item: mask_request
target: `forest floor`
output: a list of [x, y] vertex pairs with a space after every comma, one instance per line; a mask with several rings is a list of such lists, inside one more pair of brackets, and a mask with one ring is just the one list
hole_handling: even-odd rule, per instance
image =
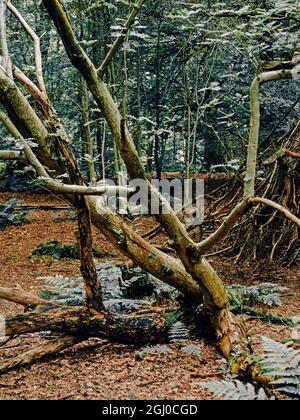
[[[221, 379], [225, 363], [214, 342], [201, 339], [189, 343], [197, 346], [201, 349], [200, 356], [182, 352], [177, 344], [171, 344], [172, 352], [165, 354], [149, 354], [141, 361], [137, 361], [136, 354], [142, 349], [136, 346], [111, 344], [97, 339], [92, 339], [88, 341], [47, 360], [0, 376], [0, 399], [162, 399], [166, 400], [195, 399], [199, 400], [214, 399], [210, 394], [194, 383], [202, 380]], [[0, 233], [0, 285], [4, 287], [17, 287], [36, 293], [44, 288], [43, 282], [39, 277], [53, 275], [62, 275], [70, 277], [80, 273], [80, 264], [78, 260], [65, 259], [58, 261], [48, 257], [32, 257], [32, 253], [38, 245], [46, 241], [57, 240], [63, 243], [75, 243], [76, 222], [65, 220], [64, 211], [49, 211], [35, 210], [28, 213], [30, 223], [10, 228]], [[247, 286], [264, 282], [272, 282], [290, 288], [294, 295], [283, 297], [281, 307], [267, 310], [277, 315], [288, 316], [300, 315], [300, 268], [288, 268], [275, 265], [264, 265], [255, 271], [252, 265], [236, 266], [232, 260], [219, 257], [212, 257], [214, 265], [227, 284], [238, 283]], [[246, 324], [248, 332], [258, 344], [262, 335], [278, 340], [289, 338], [294, 334], [293, 329], [283, 325], [267, 325], [257, 320], [247, 317]], [[46, 340], [40, 333], [18, 337], [0, 348], [0, 362]], [[22, 205], [68, 205], [58, 197], [52, 196], [0, 193], [0, 202], [9, 198], [16, 198], [22, 200]], [[115, 261], [127, 261], [98, 231], [94, 230], [94, 244], [101, 251], [116, 253]], [[145, 232], [156, 224], [150, 219], [141, 218], [133, 222], [136, 232]], [[0, 300], [0, 314], [8, 315], [22, 312], [19, 306]], [[155, 241], [160, 242], [164, 237], [157, 237]], [[103, 262], [108, 258], [98, 260]]]

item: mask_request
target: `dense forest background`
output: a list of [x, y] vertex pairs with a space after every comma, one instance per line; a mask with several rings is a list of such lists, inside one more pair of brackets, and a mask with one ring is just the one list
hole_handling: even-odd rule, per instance
[[[296, 1], [201, 1], [162, 1], [156, 0], [145, 4], [127, 35], [124, 44], [107, 70], [104, 76], [129, 123], [136, 144], [148, 172], [180, 172], [188, 174], [194, 172], [234, 170], [244, 163], [247, 151], [249, 119], [249, 87], [256, 73], [266, 66], [275, 66], [280, 62], [289, 62], [296, 56], [299, 45], [299, 7]], [[64, 48], [42, 4], [30, 0], [14, 2], [41, 39], [45, 80], [48, 93], [72, 139], [72, 147], [85, 173], [90, 179], [108, 177], [120, 170], [121, 164], [108, 127], [79, 74], [70, 64]], [[96, 63], [100, 65], [127, 19], [132, 1], [99, 1], [79, 0], [63, 2], [81, 43]], [[299, 82], [268, 83], [262, 95], [262, 113], [261, 152], [268, 148], [273, 140], [283, 135], [299, 117]], [[19, 22], [11, 16], [8, 20], [10, 53], [16, 66], [20, 66], [29, 77], [35, 77], [34, 57], [32, 53], [32, 40], [21, 30]], [[5, 149], [11, 141], [0, 127], [0, 146]]]

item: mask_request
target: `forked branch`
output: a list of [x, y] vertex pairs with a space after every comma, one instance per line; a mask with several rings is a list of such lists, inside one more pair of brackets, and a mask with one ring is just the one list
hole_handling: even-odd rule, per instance
[[198, 244], [198, 249], [202, 255], [203, 255], [213, 248], [214, 245], [218, 244], [221, 240], [225, 238], [238, 221], [246, 214], [249, 204], [247, 199], [239, 203], [233, 210], [229, 215], [223, 222], [219, 228], [207, 238]]
[[40, 39], [39, 37], [28, 23], [21, 13], [19, 11], [12, 3], [10, 0], [7, 0], [7, 7], [14, 15], [19, 21], [23, 27], [32, 39], [34, 43], [34, 50], [36, 70], [36, 74], [39, 88], [42, 94], [47, 97], [46, 89], [43, 77], [42, 58], [41, 50], [40, 45]]

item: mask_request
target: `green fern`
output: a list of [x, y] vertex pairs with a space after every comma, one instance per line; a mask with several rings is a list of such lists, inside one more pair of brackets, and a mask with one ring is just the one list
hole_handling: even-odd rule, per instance
[[261, 367], [264, 372], [272, 375], [275, 379], [272, 383], [278, 391], [294, 396], [299, 399], [300, 397], [300, 351], [294, 350], [294, 349], [265, 337], [263, 337], [263, 344], [265, 353], [265, 357], [261, 363]]
[[[262, 372], [272, 376], [275, 379], [270, 383], [278, 391], [291, 396], [296, 399], [300, 399], [300, 352], [263, 336], [264, 356], [261, 358], [260, 365]], [[268, 399], [262, 387], [257, 392], [253, 385], [249, 383], [245, 384], [237, 380], [224, 380], [222, 381], [202, 382], [194, 384], [200, 386], [208, 390], [215, 395], [226, 400], [266, 400]], [[273, 396], [271, 399], [275, 399]]]
[[[131, 284], [129, 278], [123, 279], [122, 268], [111, 262], [96, 265], [97, 275], [101, 283], [102, 287], [104, 305], [107, 311], [114, 314], [125, 315], [147, 308], [151, 305], [151, 299], [147, 299], [158, 289], [159, 285], [158, 281], [152, 278], [148, 273], [140, 272], [140, 278], [134, 276]], [[46, 300], [59, 302], [61, 304], [71, 306], [81, 306], [85, 304], [86, 297], [83, 279], [81, 275], [70, 278], [59, 276], [40, 277], [48, 288], [40, 292], [40, 296]], [[137, 284], [141, 285], [141, 291], [137, 290], [137, 298], [134, 294]]]
[[190, 339], [190, 331], [182, 321], [177, 321], [177, 322], [173, 324], [170, 328], [168, 333], [169, 337], [169, 341], [173, 343], [178, 342], [186, 341]]
[[238, 380], [233, 381], [220, 381], [206, 382], [196, 383], [194, 384], [199, 385], [207, 390], [216, 396], [225, 400], [268, 400], [267, 396], [261, 387], [257, 393], [256, 390], [252, 384], [245, 384]]
[[48, 286], [46, 290], [41, 291], [39, 294], [41, 298], [51, 301], [55, 301], [61, 304], [71, 306], [82, 306], [85, 301], [85, 292], [83, 284], [83, 280], [81, 276], [75, 276], [72, 278], [61, 276], [48, 276], [38, 278], [44, 282]]
[[284, 294], [291, 293], [289, 289], [284, 287], [279, 286], [275, 284], [269, 283], [264, 283], [257, 285], [248, 287], [240, 285], [235, 284], [228, 287], [230, 295], [230, 299], [233, 310], [246, 306], [252, 306], [256, 304], [263, 305], [270, 307], [281, 306], [281, 295]]

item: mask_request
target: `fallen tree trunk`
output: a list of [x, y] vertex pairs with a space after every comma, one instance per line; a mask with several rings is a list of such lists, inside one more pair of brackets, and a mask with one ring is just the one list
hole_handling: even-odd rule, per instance
[[84, 339], [79, 337], [66, 336], [58, 339], [54, 340], [33, 348], [25, 352], [20, 354], [6, 362], [0, 364], [0, 374], [5, 373], [13, 369], [24, 367], [42, 359], [42, 358], [56, 354], [61, 351], [68, 348], [80, 343]]
[[0, 325], [0, 330], [5, 331], [5, 337], [43, 331], [48, 331], [70, 335], [104, 338], [113, 341], [128, 343], [145, 343], [155, 341], [163, 335], [168, 325], [168, 314], [173, 310], [170, 308], [163, 308], [147, 310], [124, 316], [111, 315], [106, 312], [89, 311], [86, 307], [59, 307], [43, 306], [32, 312], [18, 315], [6, 318], [5, 325]]

